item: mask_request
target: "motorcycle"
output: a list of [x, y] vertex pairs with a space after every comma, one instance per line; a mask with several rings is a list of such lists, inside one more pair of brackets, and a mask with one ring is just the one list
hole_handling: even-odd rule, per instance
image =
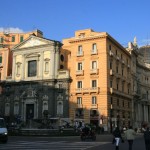
[[92, 139], [94, 142], [96, 139], [96, 134], [94, 130], [88, 130], [90, 131], [82, 130], [81, 135], [80, 134], [81, 141], [85, 141], [87, 139]]

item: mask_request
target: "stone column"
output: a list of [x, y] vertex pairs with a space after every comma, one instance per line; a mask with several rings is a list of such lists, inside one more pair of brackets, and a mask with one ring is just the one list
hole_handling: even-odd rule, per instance
[[25, 76], [25, 55], [22, 55], [22, 66], [21, 75], [21, 79], [24, 80]]
[[13, 60], [12, 73], [12, 79], [15, 80], [16, 68], [16, 57], [17, 56], [13, 55]]
[[42, 79], [43, 79], [43, 68], [44, 56], [44, 52], [41, 52], [41, 54], [39, 64], [39, 70], [38, 68], [39, 74], [39, 78]]
[[56, 78], [58, 74], [59, 64], [59, 47], [56, 47], [55, 60], [55, 76]]
[[54, 79], [55, 75], [55, 50], [54, 48], [52, 52], [51, 50], [50, 59], [50, 78], [53, 79]]

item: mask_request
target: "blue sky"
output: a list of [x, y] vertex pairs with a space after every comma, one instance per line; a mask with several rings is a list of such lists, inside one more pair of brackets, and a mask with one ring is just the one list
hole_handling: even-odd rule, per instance
[[35, 29], [39, 29], [43, 32], [45, 37], [51, 39], [60, 41], [64, 38], [73, 37], [76, 30], [91, 28], [95, 31], [100, 32], [107, 32], [121, 44], [124, 46], [136, 36], [137, 38], [137, 42], [141, 45], [146, 44], [150, 44], [150, 0], [0, 0], [0, 28], [10, 28], [10, 27], [22, 29], [24, 31], [31, 31]]

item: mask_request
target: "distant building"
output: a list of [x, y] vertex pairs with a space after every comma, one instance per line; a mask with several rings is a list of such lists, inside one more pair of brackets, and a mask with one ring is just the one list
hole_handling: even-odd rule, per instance
[[139, 128], [143, 127], [148, 126], [150, 125], [150, 86], [150, 60], [149, 56], [150, 50], [149, 46], [145, 46], [139, 47], [138, 46], [135, 42], [132, 43], [130, 42], [127, 50], [131, 53], [131, 57], [132, 71], [131, 70], [132, 78], [132, 85], [133, 105], [133, 110], [132, 108], [133, 116], [133, 123], [134, 127]]
[[1, 82], [3, 80], [7, 80], [5, 79], [9, 76], [11, 76], [12, 72], [12, 54], [10, 49], [17, 44], [21, 42], [31, 35], [34, 34], [36, 36], [43, 37], [43, 33], [39, 30], [35, 30], [30, 32], [20, 33], [11, 33], [8, 28], [7, 30], [2, 31], [1, 33], [0, 31], [0, 78]]
[[144, 58], [144, 62], [148, 64], [150, 64], [150, 45], [145, 45], [147, 46], [143, 46], [139, 48], [139, 52]]

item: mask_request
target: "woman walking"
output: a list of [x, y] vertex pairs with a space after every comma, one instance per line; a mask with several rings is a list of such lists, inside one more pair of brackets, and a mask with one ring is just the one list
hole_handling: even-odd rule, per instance
[[117, 126], [116, 128], [113, 132], [113, 135], [115, 139], [116, 149], [117, 150], [119, 150], [119, 145], [121, 138], [121, 132]]

